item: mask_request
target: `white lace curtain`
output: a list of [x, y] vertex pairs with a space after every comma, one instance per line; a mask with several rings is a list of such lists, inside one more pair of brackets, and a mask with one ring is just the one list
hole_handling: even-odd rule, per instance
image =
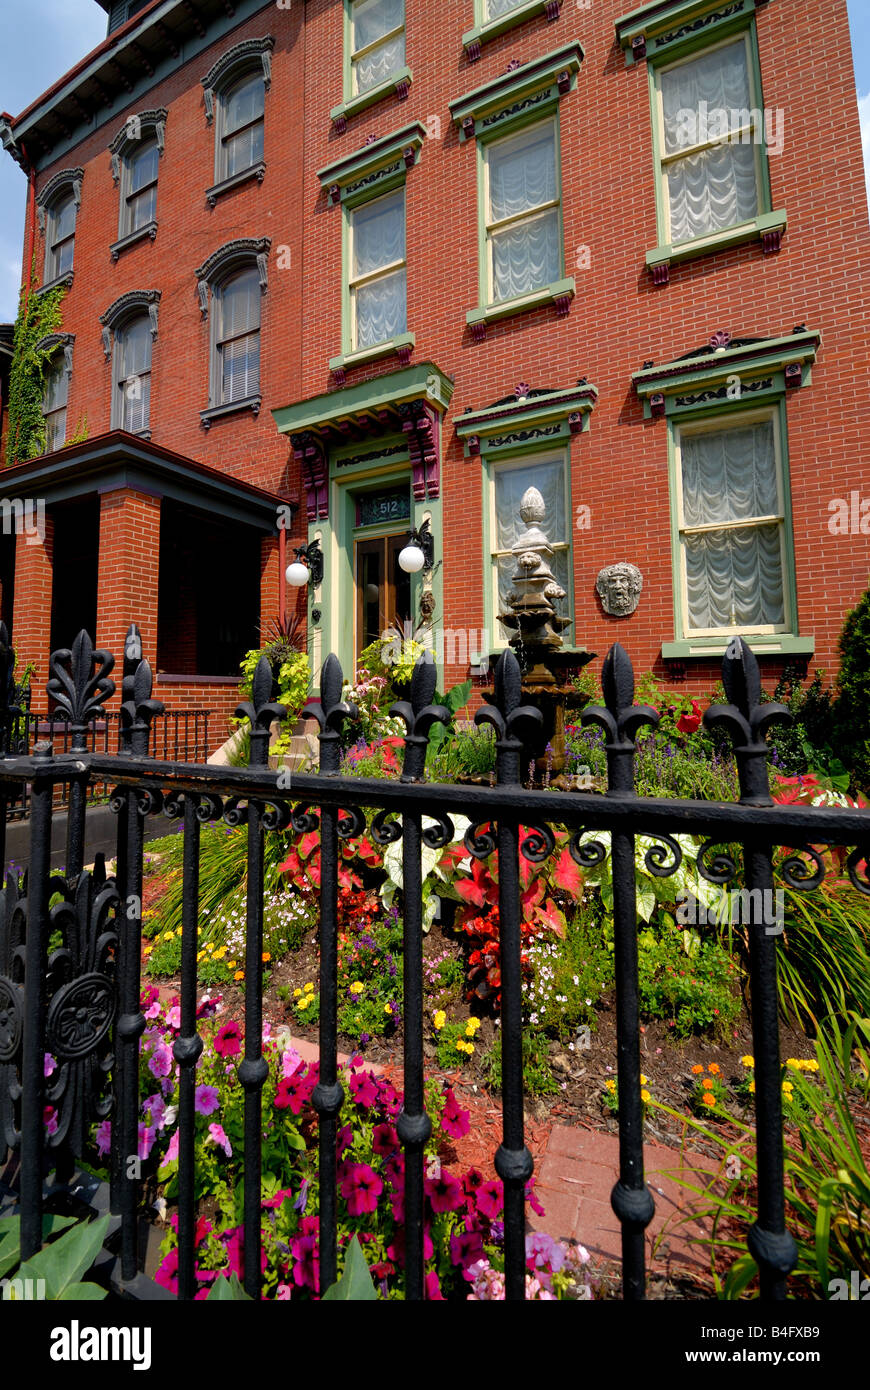
[[491, 20], [509, 13], [524, 4], [527, 0], [487, 0], [486, 19]]
[[[564, 468], [562, 462], [556, 460], [520, 468], [508, 468], [497, 471], [495, 475], [496, 551], [509, 551], [527, 527], [518, 514], [523, 494], [531, 486], [537, 487], [544, 499], [545, 515], [541, 527], [554, 549], [554, 554], [549, 563], [558, 581], [568, 594], [571, 590], [567, 548]], [[497, 558], [498, 584], [498, 612], [504, 612], [516, 565], [513, 554], [499, 554]], [[557, 611], [566, 612], [566, 599], [556, 602]]]
[[354, 213], [352, 230], [353, 242], [352, 278], [356, 312], [356, 348], [361, 349], [378, 344], [406, 331], [406, 275], [404, 267], [395, 269], [362, 285], [355, 285], [358, 280], [405, 259], [405, 234], [404, 193], [400, 192], [360, 208]]
[[220, 295], [220, 341], [219, 345], [221, 380], [221, 403], [227, 403], [248, 398], [259, 391], [259, 365], [260, 343], [259, 339], [261, 294], [258, 272], [252, 268], [243, 272], [222, 288]]
[[[690, 630], [782, 624], [785, 619], [781, 551], [781, 522], [683, 534]], [[781, 513], [777, 479], [773, 422], [768, 420], [751, 426], [682, 437], [681, 446], [684, 527], [712, 526]]]
[[[373, 44], [404, 22], [404, 0], [358, 0], [353, 9], [353, 49], [355, 53]], [[405, 35], [401, 33], [387, 40], [353, 62], [356, 93], [362, 93], [387, 80], [391, 74], [403, 66], [405, 59]]]
[[[759, 208], [754, 144], [727, 142], [704, 151], [686, 154], [666, 164], [670, 223], [670, 241], [675, 245], [754, 218]], [[661, 84], [665, 154], [672, 155], [696, 146], [724, 130], [718, 112], [726, 112], [729, 131], [744, 123], [752, 103], [745, 42], [741, 39], [662, 73]], [[705, 111], [707, 125], [701, 118]]]
[[118, 389], [120, 393], [120, 420], [122, 428], [134, 433], [148, 427], [150, 408], [150, 380], [152, 339], [150, 329], [150, 318], [146, 315], [141, 315], [116, 334], [116, 345], [118, 368]]
[[[549, 124], [545, 129], [502, 142], [492, 147], [488, 153], [490, 242], [492, 254], [493, 301], [511, 298], [544, 286], [560, 278], [560, 252], [558, 208], [535, 214], [534, 210], [558, 198], [558, 189], [555, 162], [555, 137], [553, 127]], [[500, 229], [494, 225], [529, 211], [529, 217]]]

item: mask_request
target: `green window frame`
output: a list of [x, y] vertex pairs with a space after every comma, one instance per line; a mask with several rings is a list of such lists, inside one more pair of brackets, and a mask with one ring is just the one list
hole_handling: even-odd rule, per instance
[[[785, 420], [781, 405], [754, 411], [742, 411], [671, 423], [672, 481], [675, 593], [678, 632], [683, 640], [718, 639], [726, 645], [739, 627], [743, 637], [770, 638], [796, 634], [793, 545], [787, 518], [784, 452]], [[738, 492], [733, 476], [728, 476], [728, 435], [733, 437], [736, 447], [746, 447], [748, 431], [753, 449], [755, 502], [732, 508], [736, 514], [726, 518], [694, 520], [687, 514], [686, 482], [693, 469], [699, 478], [697, 443], [708, 441], [711, 456], [722, 462], [723, 487], [717, 490], [717, 499]], [[752, 546], [751, 532], [774, 532], [777, 545], [767, 547], [767, 577], [769, 584], [781, 594], [781, 618], [766, 614], [770, 621], [755, 618], [741, 624], [736, 610], [738, 577], [735, 568], [735, 548], [742, 543], [744, 550]], [[689, 593], [689, 569], [694, 550], [696, 574], [703, 563], [703, 551], [707, 542], [720, 543], [721, 558], [731, 561], [730, 611], [727, 621], [705, 624], [692, 621]], [[765, 603], [760, 583], [754, 591], [760, 605]], [[775, 596], [767, 599], [768, 609], [776, 604]], [[778, 554], [775, 562], [770, 552], [773, 548]], [[726, 538], [734, 536], [733, 547]]]
[[62, 447], [66, 439], [67, 414], [70, 371], [63, 351], [57, 351], [46, 365], [43, 378], [44, 383], [42, 412], [45, 425], [45, 446], [43, 453], [48, 454]]
[[[345, 210], [345, 257], [346, 291], [344, 340], [348, 355], [393, 348], [395, 341], [407, 334], [407, 281], [405, 183], [398, 188]], [[397, 322], [388, 325], [390, 330], [376, 338], [362, 327], [360, 319], [361, 300], [372, 291], [392, 280], [398, 282], [401, 277], [401, 304]], [[363, 241], [363, 228], [373, 218], [393, 213], [397, 222], [401, 220], [401, 238], [394, 236], [397, 245], [387, 247], [384, 259], [366, 269], [357, 265], [357, 244]]]
[[[329, 114], [339, 133], [343, 133], [349, 118], [393, 93], [400, 101], [406, 99], [412, 79], [412, 73], [406, 62], [406, 0], [343, 0], [343, 99]], [[386, 53], [389, 61], [383, 73], [367, 74], [366, 65]], [[362, 21], [377, 16], [379, 7], [383, 8], [384, 27], [369, 31]]]
[[[480, 301], [488, 307], [497, 308], [509, 305], [511, 301], [549, 291], [551, 285], [562, 280], [564, 271], [564, 244], [562, 210], [560, 146], [557, 115], [552, 115], [545, 120], [509, 133], [497, 139], [478, 141], [480, 192]], [[542, 143], [545, 136], [552, 136], [553, 182], [552, 192], [545, 188], [540, 191], [545, 196], [512, 214], [493, 206], [493, 169], [499, 156]], [[500, 240], [513, 237], [513, 232], [555, 221], [555, 262], [544, 270], [537, 283], [531, 283], [512, 294], [498, 294], [497, 246]]]
[[[571, 620], [573, 632], [574, 608], [574, 574], [573, 561], [570, 451], [566, 446], [531, 452], [527, 450], [507, 454], [487, 455], [482, 472], [482, 494], [484, 577], [484, 617], [491, 655], [506, 649], [513, 634], [503, 628], [497, 617], [500, 610], [499, 591], [499, 560], [511, 554], [510, 547], [499, 545], [497, 506], [498, 480], [507, 474], [520, 472], [525, 474], [523, 491], [530, 486], [536, 486], [535, 471], [545, 472], [555, 467], [562, 469], [561, 490], [564, 500], [561, 518], [547, 513], [543, 526], [554, 552], [564, 558], [563, 565], [551, 564], [557, 579], [564, 579], [565, 598], [557, 602], [557, 612]], [[561, 524], [565, 535], [560, 539], [555, 532]]]
[[[761, 241], [764, 254], [778, 253], [787, 224], [786, 210], [772, 207], [766, 115], [755, 16], [758, 0], [732, 0], [724, 5], [713, 0], [673, 0], [669, 5], [657, 0], [615, 21], [617, 37], [626, 53], [626, 66], [647, 59], [658, 244], [646, 253], [646, 262], [655, 285], [668, 284], [671, 267], [697, 257], [754, 241]], [[735, 92], [721, 106], [692, 96], [688, 85], [685, 111], [678, 109], [683, 131], [667, 140], [664, 116], [664, 87], [684, 69], [720, 53], [724, 64], [742, 43], [745, 58], [743, 82], [723, 70], [721, 90]], [[689, 186], [689, 175], [716, 164], [716, 149], [732, 146], [730, 155], [722, 154], [708, 184], [730, 182], [734, 216], [717, 221], [705, 231], [673, 226], [670, 186], [682, 177], [686, 220], [692, 222], [691, 200], [698, 195]], [[750, 172], [754, 175], [754, 210], [747, 207]]]
[[474, 27], [462, 35], [462, 40], [468, 59], [472, 62], [479, 60], [482, 45], [533, 18], [546, 15], [548, 20], [557, 20], [563, 0], [474, 0]]

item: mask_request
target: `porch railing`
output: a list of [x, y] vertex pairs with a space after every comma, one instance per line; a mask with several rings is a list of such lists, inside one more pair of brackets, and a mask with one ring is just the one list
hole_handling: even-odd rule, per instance
[[[655, 841], [644, 857], [649, 872], [664, 878], [676, 873], [683, 856], [676, 834], [703, 837], [698, 870], [711, 884], [728, 884], [738, 876], [734, 845], [741, 845], [749, 922], [758, 1184], [757, 1219], [747, 1233], [747, 1246], [759, 1266], [762, 1298], [781, 1301], [798, 1252], [786, 1227], [777, 995], [777, 938], [763, 905], [772, 886], [774, 849], [790, 849], [779, 870], [793, 889], [812, 892], [826, 876], [821, 846], [848, 845], [847, 872], [856, 890], [869, 895], [870, 811], [773, 805], [769, 791], [764, 733], [788, 712], [762, 698], [757, 662], [742, 638], [733, 640], [722, 663], [728, 704], [708, 709], [705, 721], [725, 727], [734, 743], [741, 795], [738, 804], [640, 798], [634, 792], [635, 733], [659, 718], [651, 707], [635, 706], [632, 664], [618, 643], [603, 662], [604, 707], [584, 710], [582, 718], [606, 731], [607, 795], [526, 790], [520, 777], [542, 717], [523, 701], [518, 661], [507, 651], [496, 667], [494, 701], [475, 716], [497, 732], [497, 786], [435, 785], [422, 781], [429, 729], [449, 715], [433, 702], [437, 669], [426, 655], [416, 664], [408, 700], [393, 708], [406, 727], [402, 775], [396, 782], [341, 776], [342, 727], [356, 712], [342, 700], [343, 673], [334, 655], [322, 667], [319, 701], [307, 711], [320, 725], [320, 771], [288, 780], [267, 767], [270, 725], [285, 712], [271, 702], [272, 676], [265, 658], [255, 673], [251, 701], [239, 709], [252, 725], [249, 768], [220, 768], [149, 756], [149, 742], [160, 711], [147, 662], [127, 659], [122, 688], [120, 750], [88, 747], [88, 735], [114, 690], [112, 657], [81, 634], [69, 652], [54, 654], [47, 690], [67, 716], [71, 739], [62, 752], [48, 740], [0, 760], [0, 804], [25, 780], [31, 787], [31, 870], [25, 885], [7, 877], [0, 901], [0, 1104], [5, 1144], [19, 1155], [22, 1256], [40, 1247], [44, 1172], [70, 1173], [96, 1119], [112, 1113], [111, 1209], [120, 1216], [119, 1285], [128, 1289], [137, 1277], [137, 1220], [140, 1186], [123, 1157], [137, 1152], [139, 1041], [146, 1023], [140, 1008], [144, 822], [157, 813], [183, 819], [185, 840], [179, 1037], [173, 1050], [180, 1069], [178, 1209], [180, 1299], [194, 1296], [194, 1107], [196, 1063], [203, 1046], [196, 1024], [199, 835], [202, 824], [219, 820], [247, 827], [245, 1053], [238, 1074], [244, 1089], [244, 1285], [253, 1298], [260, 1294], [261, 1092], [268, 1069], [262, 1053], [263, 838], [277, 831], [305, 832], [319, 825], [321, 844], [320, 953], [320, 1072], [312, 1100], [319, 1116], [321, 1291], [337, 1274], [336, 1124], [344, 1096], [337, 1061], [337, 892], [340, 840], [367, 832], [363, 808], [375, 811], [369, 834], [380, 844], [403, 841], [404, 1106], [396, 1125], [405, 1153], [406, 1297], [424, 1297], [424, 1147], [432, 1129], [424, 1104], [421, 852], [453, 840], [452, 813], [471, 818], [465, 846], [477, 859], [497, 855], [502, 992], [503, 1134], [493, 1163], [504, 1184], [506, 1297], [525, 1298], [525, 1188], [534, 1166], [524, 1138], [523, 1108], [520, 859], [543, 863], [555, 847], [552, 825], [568, 828], [570, 854], [582, 868], [601, 863], [607, 850], [593, 832], [610, 832], [613, 880], [619, 1100], [619, 1175], [611, 1200], [622, 1227], [623, 1298], [644, 1298], [644, 1233], [655, 1207], [644, 1177], [640, 1068], [635, 857], [639, 834]], [[118, 825], [117, 873], [82, 871], [82, 829], [86, 789], [96, 783], [110, 784]], [[68, 789], [67, 875], [50, 877], [49, 858], [54, 791]], [[50, 1092], [60, 1120], [53, 1136], [44, 1131], [46, 1051], [59, 1063]], [[60, 927], [69, 954], [64, 972], [48, 968], [48, 936]], [[61, 891], [66, 908], [49, 912], [50, 894]], [[0, 630], [0, 668], [8, 643]]]

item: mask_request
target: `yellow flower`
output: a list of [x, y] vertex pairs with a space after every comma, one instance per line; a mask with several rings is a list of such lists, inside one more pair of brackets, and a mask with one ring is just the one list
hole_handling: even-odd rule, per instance
[[227, 968], [231, 970], [235, 969], [237, 965], [237, 960], [232, 960], [227, 962]]
[[355, 981], [350, 986], [350, 992], [354, 995], [360, 995], [364, 990], [364, 984], [359, 981]]
[[645, 1089], [642, 1089], [641, 1094], [641, 1098], [643, 1102], [648, 1102], [652, 1099], [649, 1091]]
[[753, 1094], [755, 1093], [755, 1080], [750, 1080], [748, 1087], [749, 1092]]
[[384, 1012], [388, 1014], [392, 1014], [392, 1009], [391, 1005], [388, 1001], [384, 1006]]
[[742, 1065], [746, 1068], [754, 1068], [754, 1057], [747, 1055], [740, 1059]]
[[313, 1001], [313, 996], [306, 993], [300, 1000], [297, 1006], [298, 1009], [306, 1009]]
[[797, 1070], [801, 1070], [803, 1066], [802, 1061], [792, 1058], [786, 1060], [785, 1066]]
[[295, 998], [299, 998], [302, 993], [301, 989], [295, 988], [293, 992]]
[[804, 1062], [804, 1070], [815, 1073], [819, 1071], [819, 1063], [814, 1059], [810, 1059]]
[[647, 1077], [641, 1073], [640, 1078], [640, 1082], [643, 1087], [647, 1084]]
[[616, 1092], [616, 1080], [611, 1079], [606, 1082], [606, 1089], [611, 1092]]
[[197, 962], [199, 962], [204, 958], [205, 952], [200, 950], [197, 954]]
[[793, 1089], [793, 1083], [786, 1081], [782, 1083], [782, 1090], [787, 1096], [791, 1096]]
[[223, 943], [214, 953], [214, 959], [218, 960], [223, 958], [227, 952], [227, 946]]
[[466, 1032], [470, 1035], [474, 1035], [481, 1028], [481, 1021], [478, 1017], [473, 1017], [468, 1020], [466, 1027]]
[[236, 970], [233, 978], [237, 981], [244, 979], [244, 970]]
[[435, 1013], [433, 1022], [435, 1030], [439, 1030], [444, 1027], [446, 1020], [446, 1014], [444, 1010], [439, 1010]]

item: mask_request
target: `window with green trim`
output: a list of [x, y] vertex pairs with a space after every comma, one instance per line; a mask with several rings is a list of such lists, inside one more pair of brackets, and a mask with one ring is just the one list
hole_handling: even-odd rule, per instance
[[519, 514], [522, 497], [528, 488], [536, 487], [544, 499], [545, 515], [541, 528], [547, 536], [553, 551], [549, 564], [558, 583], [565, 591], [565, 598], [555, 600], [556, 611], [568, 616], [573, 585], [569, 519], [571, 514], [568, 473], [565, 454], [560, 453], [536, 458], [525, 457], [508, 461], [490, 462], [488, 471], [490, 560], [489, 599], [492, 617], [491, 628], [495, 647], [503, 647], [514, 633], [505, 631], [496, 616], [506, 610], [517, 562], [512, 548], [526, 527]]
[[795, 631], [788, 579], [791, 563], [791, 543], [787, 531], [779, 413], [776, 409], [673, 426], [675, 463], [674, 478], [679, 574], [679, 599], [684, 637], [731, 635], [736, 631], [769, 634]]
[[526, 4], [528, 0], [483, 0], [483, 20], [487, 22], [508, 14]]
[[562, 277], [561, 210], [560, 180], [557, 169], [557, 136], [555, 119], [550, 120], [504, 138], [481, 143], [483, 166], [487, 271], [487, 302], [491, 304], [512, 299], [547, 287]]
[[69, 192], [55, 201], [48, 210], [46, 221], [46, 255], [44, 277], [45, 283], [51, 282], [73, 270], [74, 248], [77, 208], [73, 192]]
[[350, 31], [351, 97], [358, 96], [386, 82], [405, 66], [405, 0], [352, 0], [350, 11]]
[[764, 120], [756, 85], [753, 57], [754, 34], [748, 31], [698, 53], [652, 69], [657, 113], [661, 188], [661, 241], [674, 245], [684, 244], [752, 221], [763, 209]]
[[405, 190], [400, 189], [348, 211], [349, 286], [351, 325], [351, 351], [361, 351], [390, 341], [407, 331], [405, 243]]

